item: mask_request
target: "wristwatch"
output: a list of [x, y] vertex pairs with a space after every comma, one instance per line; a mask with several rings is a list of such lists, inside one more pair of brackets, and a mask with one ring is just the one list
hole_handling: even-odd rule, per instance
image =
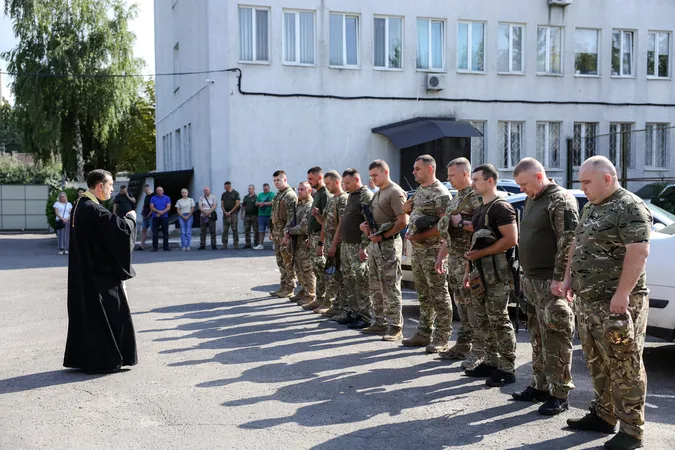
[[457, 225], [457, 227], [459, 230], [463, 230], [464, 226], [464, 220], [460, 220]]

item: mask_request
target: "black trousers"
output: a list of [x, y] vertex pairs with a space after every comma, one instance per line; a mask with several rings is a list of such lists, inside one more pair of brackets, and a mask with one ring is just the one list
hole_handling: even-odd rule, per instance
[[158, 249], [159, 229], [161, 225], [163, 233], [163, 250], [169, 250], [169, 221], [168, 217], [153, 217], [152, 226], [153, 230], [153, 234], [152, 238], [153, 242], [153, 248], [154, 250]]

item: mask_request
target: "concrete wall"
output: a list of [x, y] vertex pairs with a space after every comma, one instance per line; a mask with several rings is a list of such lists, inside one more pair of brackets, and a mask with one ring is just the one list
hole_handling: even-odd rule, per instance
[[49, 227], [46, 214], [46, 202], [48, 198], [49, 190], [47, 186], [39, 185], [0, 185], [0, 230], [10, 231], [39, 230], [47, 230]]

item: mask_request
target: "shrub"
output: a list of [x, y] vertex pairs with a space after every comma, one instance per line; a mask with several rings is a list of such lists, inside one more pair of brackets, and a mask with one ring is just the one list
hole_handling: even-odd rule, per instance
[[[58, 194], [62, 191], [59, 189], [51, 189], [47, 200], [46, 207], [46, 213], [49, 226], [53, 229], [55, 225], [56, 217], [53, 206], [56, 201], [58, 201]], [[78, 197], [76, 188], [66, 188], [65, 191], [69, 202], [74, 205]]]
[[16, 157], [8, 155], [0, 155], [0, 184], [19, 185], [31, 184], [46, 185], [53, 189], [59, 189], [61, 180], [61, 170], [60, 165], [54, 164], [26, 164], [18, 160]]

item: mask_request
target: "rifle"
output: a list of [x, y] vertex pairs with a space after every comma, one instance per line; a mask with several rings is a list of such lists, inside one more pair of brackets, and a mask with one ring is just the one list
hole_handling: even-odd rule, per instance
[[405, 176], [403, 177], [409, 189], [409, 191], [413, 191], [414, 190], [411, 185], [410, 183]]
[[[373, 234], [377, 232], [377, 226], [375, 222], [374, 217], [371, 210], [369, 205], [364, 205], [362, 206], [364, 215], [369, 226], [371, 230], [371, 234]], [[378, 242], [378, 246], [381, 253], [381, 242]]]

